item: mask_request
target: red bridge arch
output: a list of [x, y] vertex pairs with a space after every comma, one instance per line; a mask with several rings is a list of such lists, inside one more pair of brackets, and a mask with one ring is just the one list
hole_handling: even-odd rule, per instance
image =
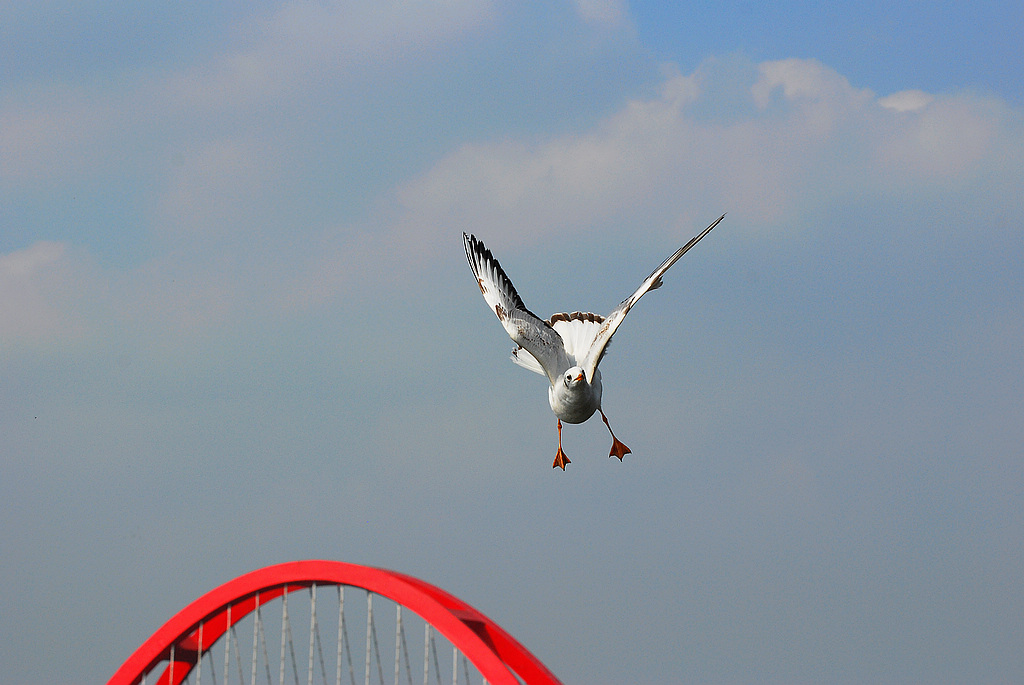
[[138, 685], [145, 675], [164, 661], [169, 661], [155, 685], [180, 685], [206, 651], [235, 624], [255, 609], [258, 601], [264, 603], [292, 591], [312, 586], [337, 585], [357, 587], [382, 596], [416, 613], [440, 632], [466, 656], [491, 685], [519, 685], [514, 673], [528, 685], [560, 685], [559, 681], [543, 664], [502, 628], [471, 606], [437, 587], [408, 575], [386, 570], [334, 561], [308, 560], [273, 565], [247, 573], [218, 587], [195, 600], [165, 623], [128, 658], [108, 681], [108, 685]]

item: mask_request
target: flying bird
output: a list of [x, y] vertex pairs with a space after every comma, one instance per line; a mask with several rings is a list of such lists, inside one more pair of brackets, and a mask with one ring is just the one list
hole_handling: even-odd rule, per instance
[[517, 346], [512, 352], [512, 361], [529, 370], [547, 377], [549, 404], [557, 419], [558, 447], [552, 468], [564, 468], [570, 461], [562, 449], [561, 440], [562, 422], [577, 424], [588, 420], [595, 412], [599, 412], [612, 437], [610, 455], [621, 459], [632, 451], [615, 436], [601, 407], [602, 389], [601, 375], [598, 366], [613, 335], [631, 308], [645, 293], [662, 286], [662, 275], [682, 256], [724, 219], [724, 214], [669, 257], [643, 281], [633, 294], [624, 300], [606, 317], [579, 311], [555, 314], [543, 321], [528, 309], [505, 272], [489, 250], [473, 235], [463, 234], [467, 257], [485, 301]]

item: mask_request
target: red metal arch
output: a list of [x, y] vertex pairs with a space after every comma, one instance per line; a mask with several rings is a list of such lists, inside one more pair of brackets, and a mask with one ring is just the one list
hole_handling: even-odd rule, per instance
[[[201, 596], [172, 617], [134, 652], [108, 681], [108, 685], [139, 685], [143, 676], [163, 661], [169, 661], [156, 685], [180, 685], [200, 658], [230, 627], [255, 609], [257, 600], [262, 604], [291, 591], [316, 585], [342, 585], [358, 587], [387, 598], [415, 612], [439, 631], [471, 661], [489, 683], [496, 685], [518, 685], [513, 672], [528, 685], [560, 685], [559, 681], [542, 663], [499, 626], [469, 605], [443, 590], [416, 578], [392, 571], [334, 561], [306, 560], [269, 566], [240, 576]], [[173, 647], [174, 661], [170, 662]]]

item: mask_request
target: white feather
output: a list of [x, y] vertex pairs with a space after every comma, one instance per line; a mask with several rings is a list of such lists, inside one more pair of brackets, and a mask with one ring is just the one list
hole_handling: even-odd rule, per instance
[[510, 358], [512, 361], [523, 368], [543, 376], [547, 375], [541, 363], [531, 354], [523, 348], [519, 347], [512, 351]]
[[552, 317], [552, 326], [562, 339], [567, 354], [574, 365], [579, 363], [591, 347], [602, 326], [603, 319], [596, 315], [574, 312], [568, 320], [561, 318], [566, 315], [559, 315]]

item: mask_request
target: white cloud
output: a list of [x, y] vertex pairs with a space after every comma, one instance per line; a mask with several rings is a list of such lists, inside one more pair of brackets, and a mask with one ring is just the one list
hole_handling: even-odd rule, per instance
[[186, 102], [192, 107], [219, 109], [227, 106], [238, 107], [265, 101], [304, 89], [328, 87], [335, 79], [361, 67], [394, 65], [399, 68], [424, 59], [423, 51], [447, 46], [452, 41], [488, 26], [494, 17], [493, 3], [486, 0], [391, 0], [384, 2], [357, 2], [325, 3], [298, 1], [284, 3], [267, 15], [253, 19], [237, 29], [238, 38], [233, 48], [205, 63], [169, 78], [166, 85], [169, 103]]
[[476, 28], [493, 17], [494, 4], [487, 0], [386, 0], [382, 2], [315, 3], [299, 1], [285, 3], [266, 19], [259, 22], [262, 30], [257, 33], [261, 44], [272, 42], [276, 53], [303, 51], [307, 54], [328, 56], [363, 54], [378, 59], [382, 52], [397, 52], [417, 47], [442, 44], [454, 37]]
[[875, 142], [877, 150], [876, 160], [878, 171], [891, 181], [905, 187], [908, 180], [945, 187], [968, 174], [978, 171], [985, 165], [986, 157], [991, 163], [999, 153], [997, 145], [1020, 151], [1021, 138], [1013, 139], [1013, 132], [1005, 126], [1000, 106], [996, 102], [975, 100], [968, 97], [941, 97], [909, 110], [894, 110], [897, 119], [890, 121], [892, 135], [888, 140]]
[[870, 97], [870, 92], [865, 90], [854, 90], [846, 79], [836, 72], [815, 60], [790, 58], [781, 60], [765, 62], [758, 65], [759, 81], [750, 89], [756, 104], [762, 108], [767, 106], [772, 92], [777, 88], [781, 88], [784, 95], [788, 100], [805, 99], [819, 100], [827, 98], [832, 99], [849, 97], [856, 94], [864, 98]]
[[[222, 324], [247, 311], [304, 309], [330, 300], [382, 266], [378, 254], [383, 250], [403, 264], [432, 262], [460, 230], [505, 234], [505, 242], [542, 242], [551, 231], [590, 235], [627, 226], [679, 236], [727, 211], [734, 226], [764, 231], [806, 230], [802, 216], [853, 196], [913, 197], [967, 186], [980, 174], [1005, 179], [1019, 177], [1024, 148], [1016, 116], [1000, 101], [952, 95], [898, 94], [882, 98], [851, 86], [843, 76], [813, 60], [786, 60], [755, 65], [719, 78], [734, 79], [709, 88], [706, 73], [666, 76], [657, 95], [632, 100], [588, 129], [544, 139], [512, 139], [464, 144], [378, 200], [377, 211], [360, 222], [317, 230], [265, 218], [271, 210], [286, 218], [291, 210], [272, 206], [293, 170], [274, 137], [243, 129], [192, 138], [159, 174], [147, 225], [159, 252], [151, 261], [124, 271], [107, 271], [99, 284], [89, 269], [65, 271], [83, 278], [110, 314], [128, 325], [144, 325], [187, 334]], [[37, 336], [56, 334], [67, 320], [60, 290], [20, 286], [23, 294], [6, 302], [7, 330]], [[729, 117], [714, 116], [720, 96], [730, 103]], [[36, 259], [52, 254], [37, 246]], [[38, 275], [52, 268], [39, 261]], [[15, 288], [9, 275], [5, 292]]]
[[536, 143], [512, 141], [464, 146], [437, 164], [432, 170], [398, 190], [398, 198], [420, 225], [435, 225], [468, 230], [480, 225], [525, 236], [538, 236], [553, 228], [576, 229], [657, 201], [666, 184], [673, 185], [682, 173], [692, 180], [693, 169], [701, 169], [711, 160], [693, 151], [700, 151], [699, 127], [682, 114], [682, 110], [696, 95], [692, 79], [677, 76], [666, 82], [661, 98], [634, 101], [590, 131]]
[[919, 110], [929, 104], [934, 100], [934, 96], [919, 90], [908, 90], [901, 91], [879, 99], [880, 105], [898, 112], [903, 112]]
[[[318, 138], [282, 114], [334, 90], [344, 99], [346, 79], [360, 69], [371, 69], [378, 80], [428, 59], [430, 50], [446, 51], [456, 39], [488, 28], [496, 10], [490, 0], [391, 0], [384, 2], [285, 2], [261, 16], [237, 24], [222, 50], [186, 64], [158, 64], [108, 77], [19, 85], [0, 96], [0, 200], [15, 199], [85, 186], [85, 192], [129, 196], [139, 204], [115, 218], [139, 223], [126, 229], [141, 234], [137, 242], [156, 251], [146, 262], [95, 270], [84, 250], [67, 243], [43, 243], [3, 257], [10, 269], [34, 259], [31, 275], [3, 276], [2, 329], [4, 340], [60, 338], [73, 328], [80, 333], [91, 318], [186, 332], [228, 321], [260, 297], [290, 302], [260, 269], [273, 262], [274, 279], [296, 277], [284, 260], [317, 261], [303, 249], [315, 231], [299, 225], [286, 205], [297, 197], [315, 203], [303, 190], [301, 174], [324, 174], [301, 166], [305, 160], [290, 147], [296, 137]], [[72, 293], [93, 303], [89, 313], [74, 315], [67, 303]], [[103, 243], [104, 237], [82, 235], [82, 242]], [[102, 200], [82, 197], [75, 204], [91, 205]], [[331, 128], [338, 122], [326, 121], [315, 124]]]
[[74, 310], [74, 303], [80, 295], [79, 288], [89, 279], [70, 257], [68, 245], [59, 242], [41, 241], [23, 249], [0, 255], [0, 343], [0, 348], [5, 348], [12, 344], [72, 336], [80, 332], [81, 324]]
[[533, 241], [551, 230], [592, 231], [631, 216], [650, 229], [674, 230], [674, 223], [694, 224], [725, 211], [747, 225], [782, 226], [808, 206], [823, 205], [852, 194], [887, 192], [911, 193], [961, 182], [959, 175], [977, 168], [1004, 146], [1021, 147], [1019, 135], [1005, 125], [1004, 106], [997, 102], [954, 96], [936, 98], [922, 94], [879, 99], [868, 90], [853, 88], [843, 76], [813, 60], [790, 59], [759, 64], [754, 85], [725, 84], [728, 89], [748, 88], [749, 113], [727, 120], [697, 115], [710, 96], [695, 77], [668, 76], [659, 97], [633, 100], [591, 130], [538, 142], [507, 141], [463, 146], [399, 190], [398, 197], [411, 217], [405, 231], [475, 230], [479, 225]]
[[0, 193], [94, 175], [96, 160], [117, 146], [133, 151], [132, 140], [145, 140], [149, 147], [187, 127], [189, 137], [199, 137], [218, 128], [234, 131], [263, 121], [268, 108], [277, 107], [297, 94], [307, 96], [334, 87], [355, 69], [370, 66], [403, 69], [424, 59], [424, 50], [445, 48], [459, 38], [489, 26], [494, 17], [494, 4], [487, 0], [391, 0], [387, 2], [324, 3], [299, 1], [284, 3], [270, 13], [237, 25], [226, 49], [201, 61], [161, 70], [156, 68], [125, 72], [116, 78], [83, 81], [73, 85], [59, 82], [15, 89], [0, 98]]
[[196, 150], [178, 154], [161, 193], [153, 221], [154, 229], [164, 237], [176, 241], [187, 238], [192, 249], [201, 249], [230, 235], [242, 240], [256, 232], [258, 211], [263, 205], [263, 198], [270, 190], [278, 171], [274, 156], [253, 142], [234, 138], [222, 138], [198, 146]]
[[124, 130], [123, 112], [117, 101], [75, 87], [59, 86], [0, 99], [0, 193], [21, 191], [30, 188], [48, 185], [70, 176], [82, 176], [96, 172], [96, 161], [117, 133]]
[[595, 24], [615, 25], [622, 22], [627, 14], [627, 8], [622, 0], [573, 0], [578, 14], [587, 22]]
[[17, 251], [0, 256], [0, 277], [7, 281], [27, 281], [43, 270], [62, 259], [66, 252], [66, 246], [62, 243], [43, 241], [23, 250]]

